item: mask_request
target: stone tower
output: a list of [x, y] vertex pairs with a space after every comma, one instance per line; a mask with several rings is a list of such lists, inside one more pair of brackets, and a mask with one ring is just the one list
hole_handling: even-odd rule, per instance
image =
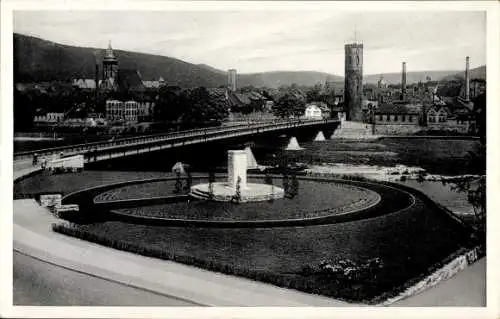
[[465, 101], [467, 101], [467, 103], [470, 99], [470, 70], [469, 72], [470, 64], [470, 59], [468, 55], [466, 58], [465, 78]]
[[363, 44], [360, 43], [345, 44], [345, 87], [344, 91], [345, 97], [344, 97], [347, 114], [347, 120], [361, 122], [363, 118], [362, 108], [363, 88]]
[[233, 69], [229, 69], [228, 72], [228, 87], [232, 92], [236, 91], [237, 87], [237, 70]]
[[114, 54], [113, 50], [111, 46], [111, 42], [110, 41], [107, 50], [106, 48], [105, 55], [103, 61], [103, 81], [111, 78], [115, 80], [116, 80], [118, 69], [118, 61]]

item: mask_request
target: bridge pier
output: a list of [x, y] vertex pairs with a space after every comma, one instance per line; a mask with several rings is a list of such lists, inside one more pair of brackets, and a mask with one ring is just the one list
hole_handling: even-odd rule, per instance
[[314, 140], [315, 141], [325, 141], [325, 137], [322, 131], [318, 131], [318, 132]]
[[286, 150], [299, 150], [303, 149], [299, 144], [297, 138], [293, 136], [291, 136], [289, 140], [288, 144], [285, 149]]

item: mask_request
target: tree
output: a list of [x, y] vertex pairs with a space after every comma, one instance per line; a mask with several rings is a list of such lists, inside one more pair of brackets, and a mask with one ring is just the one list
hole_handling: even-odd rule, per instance
[[[486, 120], [481, 117], [485, 116], [484, 112], [476, 112], [476, 123], [480, 123], [484, 125], [482, 130], [480, 126], [478, 132], [480, 138], [480, 142], [473, 151], [469, 151], [467, 158], [467, 165], [469, 166], [469, 170], [479, 175], [480, 176], [469, 176], [456, 180], [452, 182], [452, 189], [457, 192], [463, 193], [467, 195], [467, 199], [473, 208], [475, 217], [474, 225], [475, 235], [484, 239], [486, 227], [486, 133], [485, 128]], [[475, 106], [476, 111], [481, 108], [485, 108], [485, 97], [484, 100], [478, 99], [478, 103]], [[443, 179], [441, 179], [443, 183], [447, 182]]]
[[229, 108], [227, 103], [222, 97], [211, 97], [207, 89], [203, 87], [199, 87], [192, 90], [188, 93], [186, 109], [182, 116], [182, 121], [185, 122], [190, 123], [195, 126], [203, 125], [209, 123], [220, 123], [229, 116]]
[[321, 84], [317, 84], [307, 90], [306, 95], [307, 102], [315, 102], [324, 101], [322, 100], [323, 96], [322, 91], [322, 86]]
[[174, 87], [170, 86], [161, 88], [159, 92], [158, 97], [154, 111], [154, 116], [156, 120], [167, 122], [176, 122], [182, 116], [185, 111], [188, 100], [186, 92], [178, 87]]
[[294, 92], [287, 92], [281, 96], [275, 104], [273, 108], [273, 113], [277, 116], [283, 118], [288, 118], [294, 116], [299, 116], [303, 114], [305, 109], [305, 102], [303, 97], [298, 94]]
[[14, 91], [14, 106], [13, 110], [14, 126], [14, 131], [19, 131], [28, 130], [32, 127], [35, 114], [36, 110], [36, 105], [34, 101], [33, 97], [26, 93], [22, 93], [16, 89]]
[[237, 178], [236, 185], [236, 189], [235, 194], [232, 198], [232, 202], [235, 203], [239, 204], [241, 201], [241, 178], [239, 175]]
[[187, 173], [186, 185], [185, 189], [189, 191], [192, 185], [192, 175], [191, 170], [188, 166]]
[[477, 129], [477, 133], [476, 134], [480, 137], [481, 141], [481, 143], [485, 145], [486, 143], [486, 92], [484, 92], [476, 97], [473, 102], [474, 102], [474, 112], [476, 120]]
[[209, 173], [208, 179], [209, 183], [208, 187], [209, 189], [209, 199], [213, 199], [214, 197], [214, 191], [213, 184], [214, 184], [216, 179], [215, 177], [215, 173], [212, 168], [211, 170], [210, 168]]
[[477, 178], [470, 177], [461, 179], [453, 182], [452, 189], [458, 192], [464, 193], [467, 195], [467, 199], [473, 208], [475, 217], [475, 223], [474, 227], [479, 231], [484, 231], [483, 227], [485, 227], [486, 223], [486, 176], [484, 175]]
[[182, 172], [178, 171], [176, 173], [176, 179], [174, 193], [180, 193], [182, 189], [181, 173]]

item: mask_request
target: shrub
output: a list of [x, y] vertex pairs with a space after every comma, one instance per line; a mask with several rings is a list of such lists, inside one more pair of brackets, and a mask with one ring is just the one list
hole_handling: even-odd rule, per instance
[[341, 175], [340, 178], [345, 180], [362, 181], [369, 181], [369, 179], [361, 175], [357, 174], [343, 174], [345, 175]]

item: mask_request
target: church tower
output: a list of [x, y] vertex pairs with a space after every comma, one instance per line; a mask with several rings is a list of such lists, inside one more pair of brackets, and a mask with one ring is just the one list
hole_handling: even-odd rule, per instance
[[344, 97], [348, 121], [356, 121], [361, 122], [363, 119], [362, 103], [363, 95], [363, 44], [360, 43], [345, 44], [345, 78]]
[[110, 41], [107, 50], [106, 48], [105, 55], [103, 61], [103, 81], [112, 78], [114, 82], [115, 81], [117, 76], [118, 70], [118, 61], [115, 56], [113, 50], [111, 46], [111, 42]]

